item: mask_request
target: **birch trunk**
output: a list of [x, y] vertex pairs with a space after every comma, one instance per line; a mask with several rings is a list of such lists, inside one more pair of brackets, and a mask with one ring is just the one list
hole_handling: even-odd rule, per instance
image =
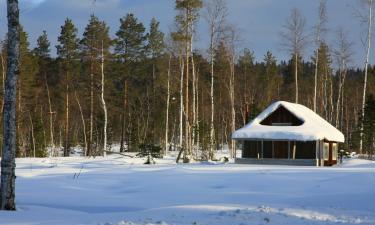
[[319, 4], [318, 13], [318, 22], [316, 26], [316, 36], [315, 40], [316, 44], [316, 58], [314, 80], [314, 93], [313, 108], [315, 113], [317, 110], [317, 96], [318, 76], [318, 72], [319, 54], [319, 50], [321, 42], [321, 34], [325, 32], [326, 31], [325, 26], [324, 26], [327, 20], [326, 11], [326, 0], [321, 0]]
[[53, 123], [53, 114], [51, 100], [50, 94], [49, 87], [46, 76], [45, 77], [45, 84], [47, 92], [48, 102], [49, 109], [49, 113], [50, 131], [50, 145], [52, 149], [51, 148], [52, 153], [54, 152], [55, 148], [54, 140]]
[[15, 199], [15, 168], [16, 136], [16, 108], [17, 86], [17, 81], [19, 74], [19, 62], [20, 38], [19, 31], [20, 27], [19, 22], [19, 17], [18, 0], [7, 0], [7, 7], [8, 29], [8, 40], [7, 51], [8, 55], [6, 83], [5, 87], [4, 102], [3, 147], [1, 162], [0, 206], [0, 210], [16, 210]]
[[104, 50], [103, 43], [102, 41], [101, 56], [101, 95], [101, 100], [104, 113], [104, 126], [103, 130], [104, 134], [103, 154], [104, 158], [106, 156], [107, 146], [107, 109], [105, 100], [104, 95], [105, 83], [104, 64]]
[[65, 157], [69, 156], [70, 152], [69, 147], [70, 149], [69, 142], [69, 74], [67, 71], [66, 76], [66, 102], [65, 109], [66, 113], [65, 124], [65, 140], [64, 153], [64, 157]]
[[86, 128], [83, 112], [79, 99], [77, 95], [76, 91], [74, 92], [76, 101], [80, 112], [81, 120], [83, 128], [84, 140], [85, 147], [84, 154], [86, 156], [90, 155], [88, 153], [88, 145], [87, 141]]
[[299, 97], [298, 82], [298, 54], [296, 51], [295, 56], [295, 68], [294, 66], [295, 74], [295, 102], [298, 103]]
[[166, 114], [165, 132], [165, 150], [164, 155], [166, 156], [168, 152], [169, 140], [168, 136], [169, 130], [169, 116], [170, 98], [170, 79], [171, 61], [172, 55], [170, 54], [168, 63], [167, 80], [167, 97]]
[[[196, 123], [197, 125], [196, 116], [196, 70], [195, 66], [194, 57], [193, 53], [191, 52], [191, 58], [192, 74], [192, 92], [193, 96], [192, 109], [192, 129], [190, 130], [191, 136], [190, 140], [190, 144], [193, 154], [197, 153], [196, 152], [196, 147], [195, 143], [196, 135], [195, 137], [196, 131]], [[191, 40], [191, 43], [190, 52], [193, 48], [193, 37]]]
[[124, 142], [125, 140], [125, 130], [126, 118], [125, 120], [126, 115], [127, 99], [127, 80], [125, 80], [124, 83], [124, 92], [123, 103], [123, 107], [121, 117], [121, 135], [120, 148], [120, 152], [124, 152], [125, 150]]
[[364, 73], [365, 71], [364, 78], [363, 94], [362, 99], [362, 108], [361, 113], [362, 119], [360, 129], [360, 143], [359, 150], [360, 154], [362, 154], [363, 148], [363, 121], [365, 108], [366, 98], [367, 81], [368, 73], [368, 68], [370, 52], [371, 48], [372, 28], [373, 15], [372, 14], [373, 0], [368, 0], [369, 8], [368, 15], [368, 19], [367, 24], [368, 22], [367, 39], [367, 44], [366, 53], [365, 66]]
[[183, 60], [181, 55], [180, 58], [180, 95], [180, 115], [179, 138], [179, 143], [181, 150], [183, 147], [183, 121], [184, 103], [184, 96], [183, 92], [184, 78], [184, 65]]
[[90, 59], [91, 63], [90, 61], [90, 126], [89, 137], [89, 141], [87, 150], [87, 154], [90, 156], [92, 155], [93, 139], [93, 120], [94, 102], [94, 84], [93, 65], [93, 58], [91, 55]]
[[190, 133], [189, 108], [189, 53], [190, 55], [189, 46], [189, 41], [186, 42], [186, 47], [185, 52], [186, 50], [185, 61], [185, 83], [185, 108], [184, 106], [185, 114], [185, 143], [184, 156], [184, 160], [190, 153], [190, 147], [189, 145]]
[[[316, 59], [314, 77], [314, 92], [313, 109], [315, 113], [317, 110], [317, 85], [318, 69], [319, 53], [319, 46], [316, 50]], [[318, 42], [320, 42], [320, 39], [318, 35]]]
[[214, 32], [215, 34], [214, 26], [211, 27], [210, 44], [210, 51], [211, 73], [211, 82], [210, 93], [211, 107], [211, 111], [210, 130], [210, 150], [209, 155], [210, 159], [213, 159], [214, 151]]

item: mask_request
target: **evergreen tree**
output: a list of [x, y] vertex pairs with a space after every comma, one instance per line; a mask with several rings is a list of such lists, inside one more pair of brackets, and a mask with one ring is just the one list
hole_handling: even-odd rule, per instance
[[[91, 15], [88, 25], [87, 25], [83, 34], [83, 38], [80, 42], [81, 52], [83, 60], [84, 70], [85, 74], [89, 74], [89, 76], [83, 76], [90, 79], [84, 79], [82, 83], [85, 84], [80, 89], [85, 91], [82, 93], [90, 93], [89, 97], [90, 107], [90, 116], [89, 137], [86, 141], [86, 130], [83, 131], [84, 137], [86, 155], [90, 156], [93, 154], [92, 150], [93, 146], [94, 136], [93, 136], [95, 124], [94, 123], [94, 118], [97, 110], [94, 110], [96, 105], [94, 99], [98, 99], [99, 93], [93, 91], [99, 82], [99, 74], [101, 61], [100, 60], [102, 47], [106, 58], [109, 54], [109, 48], [111, 44], [111, 40], [109, 36], [109, 28], [104, 21], [100, 21], [95, 15]], [[99, 142], [95, 145], [98, 146]]]
[[78, 57], [79, 49], [79, 41], [77, 37], [77, 30], [73, 23], [71, 19], [67, 18], [64, 24], [61, 28], [60, 36], [58, 38], [59, 43], [56, 47], [59, 60], [61, 64], [62, 73], [65, 73], [64, 87], [65, 91], [65, 112], [64, 143], [64, 156], [69, 156], [70, 152], [70, 148], [71, 142], [69, 122], [70, 120], [70, 99], [71, 85], [74, 65], [75, 61]]
[[144, 54], [146, 37], [145, 33], [145, 29], [144, 25], [140, 22], [138, 20], [133, 14], [127, 14], [126, 16], [120, 19], [120, 29], [116, 32], [115, 47], [115, 52], [118, 58], [123, 62], [129, 62], [127, 61], [134, 62], [140, 60]]
[[366, 101], [364, 118], [363, 120], [364, 134], [365, 152], [367, 152], [367, 154], [372, 155], [374, 154], [375, 146], [375, 99], [373, 95], [369, 95]]
[[[150, 24], [150, 28], [149, 32], [147, 36], [148, 43], [147, 48], [149, 57], [151, 58], [151, 62], [152, 78], [150, 79], [151, 83], [152, 95], [151, 114], [154, 115], [152, 121], [152, 128], [153, 132], [149, 135], [153, 139], [152, 142], [155, 143], [156, 141], [156, 126], [155, 126], [157, 115], [160, 117], [162, 115], [157, 113], [156, 106], [157, 108], [156, 101], [157, 103], [156, 88], [157, 74], [161, 73], [160, 72], [157, 67], [157, 63], [158, 59], [160, 59], [162, 54], [164, 50], [164, 33], [159, 30], [159, 22], [153, 17]], [[162, 111], [158, 110], [160, 112]]]
[[37, 65], [35, 60], [29, 48], [28, 34], [24, 30], [22, 26], [20, 26], [20, 73], [18, 81], [18, 100], [17, 107], [18, 119], [17, 124], [18, 134], [18, 140], [19, 146], [17, 154], [19, 156], [36, 156], [35, 140], [32, 134], [34, 131], [32, 127], [32, 114], [35, 108], [37, 98], [35, 98], [35, 93], [33, 88], [37, 70]]
[[279, 89], [282, 84], [282, 79], [278, 74], [277, 62], [275, 56], [269, 51], [267, 51], [266, 55], [265, 55], [263, 60], [265, 68], [264, 74], [265, 78], [263, 79], [265, 82], [264, 89], [263, 89], [265, 93], [265, 104], [260, 108], [263, 108], [270, 104], [273, 100], [279, 99]]
[[[36, 146], [37, 156], [43, 157], [47, 155], [47, 140], [46, 129], [45, 124], [49, 124], [49, 131], [50, 147], [53, 147], [53, 123], [50, 117], [52, 116], [50, 91], [48, 85], [48, 81], [50, 74], [50, 69], [49, 67], [51, 63], [50, 50], [50, 43], [46, 31], [42, 31], [44, 32], [39, 36], [37, 40], [37, 45], [35, 49], [34, 47], [33, 54], [38, 66], [38, 70], [34, 82], [33, 87], [35, 99], [35, 104], [33, 125], [34, 129], [35, 137], [34, 136]], [[48, 121], [45, 116], [48, 115], [49, 121]]]
[[[132, 14], [127, 14], [126, 16], [120, 19], [120, 29], [116, 32], [115, 47], [115, 54], [121, 65], [120, 68], [122, 71], [121, 75], [122, 79], [122, 95], [123, 97], [121, 113], [121, 133], [120, 150], [121, 152], [125, 150], [125, 130], [126, 120], [125, 115], [127, 108], [127, 104], [129, 107], [129, 100], [127, 87], [129, 83], [140, 83], [139, 81], [140, 77], [133, 76], [137, 71], [135, 65], [143, 60], [145, 53], [146, 44], [145, 42], [147, 38], [145, 34], [145, 28], [143, 24]], [[134, 137], [129, 137], [129, 139], [133, 139], [134, 146], [137, 146], [137, 142], [139, 141], [139, 137]], [[136, 134], [138, 132], [132, 132], [133, 128], [130, 128], [130, 133]], [[131, 123], [130, 118], [128, 123]]]

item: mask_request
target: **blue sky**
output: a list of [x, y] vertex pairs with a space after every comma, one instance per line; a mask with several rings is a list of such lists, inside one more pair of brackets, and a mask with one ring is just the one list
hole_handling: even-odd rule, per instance
[[[119, 19], [130, 12], [135, 14], [147, 27], [152, 17], [160, 21], [162, 30], [167, 33], [171, 30], [175, 14], [174, 7], [174, 0], [97, 0], [94, 8], [91, 0], [20, 0], [21, 16], [21, 21], [30, 36], [31, 47], [35, 45], [35, 40], [42, 31], [46, 30], [52, 44], [52, 50], [55, 51], [55, 45], [60, 28], [66, 17], [73, 19], [81, 35], [90, 15], [94, 11], [96, 15], [109, 24], [112, 36], [119, 27]], [[287, 59], [289, 54], [281, 49], [280, 34], [283, 25], [293, 7], [298, 8], [307, 20], [307, 31], [311, 34], [312, 27], [317, 19], [317, 8], [320, 0], [227, 0], [230, 15], [227, 21], [238, 29], [241, 38], [240, 47], [246, 47], [254, 51], [257, 60], [262, 60], [267, 50], [271, 50], [278, 60]], [[361, 43], [362, 30], [353, 14], [354, 8], [359, 0], [328, 0], [328, 22], [329, 32], [324, 39], [334, 47], [335, 39], [335, 31], [340, 27], [347, 31], [350, 40], [354, 43], [353, 48], [355, 54], [353, 58], [353, 65], [362, 65], [364, 49]], [[202, 18], [197, 33], [196, 47], [202, 50], [207, 49], [207, 28]], [[0, 0], [0, 40], [4, 37], [6, 30], [6, 0]], [[312, 44], [304, 51], [304, 59], [310, 58], [312, 54]], [[375, 54], [373, 50], [370, 62], [374, 62]]]

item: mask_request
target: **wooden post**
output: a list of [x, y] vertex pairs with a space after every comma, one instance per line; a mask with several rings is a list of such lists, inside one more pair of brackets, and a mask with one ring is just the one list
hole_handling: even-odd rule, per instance
[[318, 158], [319, 146], [319, 140], [317, 140], [316, 143], [316, 153], [315, 151], [316, 157], [316, 165], [318, 168], [319, 164], [318, 162], [319, 156]]

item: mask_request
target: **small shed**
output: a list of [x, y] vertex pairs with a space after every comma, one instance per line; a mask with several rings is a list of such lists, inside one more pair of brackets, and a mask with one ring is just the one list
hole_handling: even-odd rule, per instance
[[242, 154], [235, 159], [235, 163], [290, 165], [323, 166], [330, 166], [337, 163], [338, 149], [338, 143], [344, 142], [344, 135], [337, 129], [317, 114], [308, 108], [302, 105], [283, 101], [279, 101], [272, 104], [254, 119], [242, 128], [235, 131], [231, 138], [242, 144]]

